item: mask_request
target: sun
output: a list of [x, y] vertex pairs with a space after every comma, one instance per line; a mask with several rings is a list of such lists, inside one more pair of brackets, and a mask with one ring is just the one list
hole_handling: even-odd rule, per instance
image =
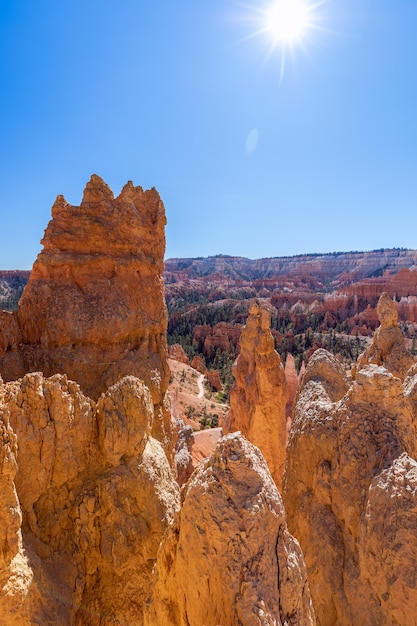
[[250, 31], [242, 41], [255, 40], [261, 49], [265, 51], [264, 63], [278, 58], [280, 69], [280, 82], [282, 82], [288, 61], [293, 64], [300, 50], [305, 56], [310, 56], [310, 48], [317, 45], [319, 32], [327, 33], [332, 32], [328, 27], [330, 23], [331, 17], [324, 7], [332, 0], [257, 0], [256, 4], [243, 5], [246, 11], [242, 15], [242, 19], [250, 24]]
[[317, 32], [326, 30], [322, 27], [328, 18], [322, 8], [331, 0], [261, 0], [255, 5], [249, 5], [248, 20], [255, 28], [246, 39], [257, 39], [266, 50], [265, 62], [274, 57], [280, 58], [280, 81], [282, 82], [287, 62], [290, 56], [294, 61], [298, 48], [307, 56], [310, 45], [315, 43]]
[[310, 26], [310, 18], [308, 5], [301, 0], [276, 0], [269, 8], [265, 10], [265, 30], [272, 37], [274, 45], [291, 45], [301, 40]]

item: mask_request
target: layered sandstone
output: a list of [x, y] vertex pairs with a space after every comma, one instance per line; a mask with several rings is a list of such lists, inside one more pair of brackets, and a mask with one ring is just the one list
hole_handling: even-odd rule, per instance
[[[149, 593], [150, 577], [159, 544], [179, 504], [178, 489], [161, 444], [151, 437], [154, 415], [151, 393], [136, 377], [125, 377], [103, 394], [97, 404], [82, 393], [79, 386], [62, 375], [46, 378], [40, 373], [34, 373], [2, 387], [3, 409], [1, 425], [9, 443], [1, 449], [9, 454], [0, 478], [3, 484], [0, 516], [9, 515], [7, 549], [3, 551], [8, 568], [2, 563], [0, 567], [3, 584], [3, 595], [0, 604], [0, 622], [14, 625], [11, 615], [16, 615], [16, 624], [54, 623], [58, 625], [97, 626], [118, 623], [142, 624], [143, 605]], [[18, 453], [14, 448], [17, 437]]]
[[[56, 373], [66, 373], [70, 379], [77, 381], [85, 393], [94, 399], [124, 375], [131, 374], [143, 379], [151, 391], [154, 405], [162, 404], [170, 374], [166, 360], [166, 340], [167, 314], [165, 306], [162, 275], [165, 244], [164, 227], [166, 222], [163, 204], [155, 188], [147, 191], [128, 182], [117, 198], [100, 177], [93, 175], [86, 186], [80, 207], [71, 205], [62, 196], [58, 196], [52, 208], [52, 216], [42, 240], [43, 248], [35, 262], [15, 316], [20, 335], [20, 376], [26, 372], [41, 370], [47, 377]], [[16, 379], [16, 366], [11, 368], [4, 350], [0, 355], [0, 370], [4, 380]]]
[[377, 306], [377, 310], [380, 326], [376, 331], [373, 338], [372, 343], [358, 359], [358, 370], [369, 363], [380, 365], [385, 367], [396, 376], [404, 380], [407, 372], [412, 365], [416, 362], [416, 358], [406, 349], [404, 338], [398, 324], [398, 314], [396, 306], [388, 294], [384, 292], [380, 297]]
[[237, 432], [220, 439], [213, 455], [199, 465], [184, 489], [181, 509], [172, 528], [168, 532], [159, 552], [155, 575], [155, 582], [145, 616], [146, 626], [217, 626], [233, 626], [240, 624], [247, 626], [265, 626], [270, 625], [305, 626], [315, 624], [303, 557], [297, 542], [288, 532], [281, 498], [260, 452]]
[[290, 530], [299, 540], [305, 556], [311, 591], [318, 621], [323, 626], [366, 624], [370, 626], [389, 626], [415, 623], [415, 570], [417, 550], [417, 534], [413, 519], [415, 484], [415, 461], [417, 450], [417, 421], [412, 402], [417, 384], [415, 373], [408, 377], [405, 393], [400, 380], [385, 368], [374, 364], [363, 365], [350, 387], [338, 360], [321, 349], [314, 354], [304, 374], [296, 405], [288, 447], [283, 496]]
[[246, 438], [260, 448], [278, 488], [281, 487], [285, 459], [286, 441], [286, 406], [288, 396], [284, 370], [279, 356], [274, 347], [274, 342], [270, 330], [270, 313], [260, 306], [259, 301], [253, 301], [250, 308], [250, 313], [240, 339], [240, 352], [232, 370], [235, 381], [230, 394], [230, 416], [225, 428], [226, 432], [241, 431]]

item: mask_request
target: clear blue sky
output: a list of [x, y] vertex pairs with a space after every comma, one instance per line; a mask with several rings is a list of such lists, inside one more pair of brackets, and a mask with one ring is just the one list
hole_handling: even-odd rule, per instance
[[101, 175], [117, 195], [127, 179], [146, 188], [157, 187], [167, 212], [167, 256], [201, 256], [223, 253], [254, 258], [313, 252], [373, 249], [383, 247], [417, 247], [417, 0], [329, 0], [316, 9], [317, 30], [311, 31], [300, 47], [287, 54], [284, 75], [280, 80], [280, 50], [268, 54], [270, 43], [266, 36], [250, 37], [259, 27], [252, 18], [267, 2], [223, 0], [117, 0], [0, 0], [0, 212], [1, 226], [0, 269], [31, 268], [56, 195], [62, 193], [70, 203], [79, 204], [85, 184], [93, 172]]

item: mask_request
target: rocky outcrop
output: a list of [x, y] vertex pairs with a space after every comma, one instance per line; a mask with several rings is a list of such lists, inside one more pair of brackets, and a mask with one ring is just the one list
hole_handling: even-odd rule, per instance
[[404, 339], [401, 331], [398, 325], [398, 317], [397, 308], [387, 293], [383, 292], [378, 302], [377, 309], [380, 326], [375, 332], [372, 343], [358, 359], [358, 370], [369, 363], [380, 365], [385, 367], [396, 376], [404, 380], [407, 371], [417, 361], [406, 348]]
[[204, 359], [200, 356], [194, 356], [191, 363], [191, 367], [199, 372], [204, 374], [206, 370], [203, 360]]
[[363, 366], [350, 388], [340, 364], [332, 355], [322, 350], [314, 354], [305, 372], [299, 392], [288, 446], [283, 495], [290, 530], [299, 540], [305, 556], [311, 591], [318, 621], [323, 626], [362, 624], [370, 626], [389, 626], [414, 623], [415, 595], [415, 572], [417, 549], [417, 533], [413, 518], [415, 482], [415, 461], [417, 450], [417, 426], [412, 401], [417, 379], [409, 378], [405, 394], [400, 380], [383, 367], [373, 364]]
[[[16, 624], [52, 623], [57, 625], [100, 626], [117, 623], [141, 624], [144, 601], [149, 593], [149, 581], [160, 541], [179, 504], [178, 489], [161, 444], [151, 437], [154, 415], [151, 393], [140, 380], [132, 376], [124, 378], [102, 395], [97, 404], [82, 394], [79, 386], [62, 375], [45, 378], [38, 372], [2, 387], [2, 422], [5, 438], [2, 450], [8, 457], [0, 478], [4, 485], [0, 514], [10, 516], [5, 560], [11, 573], [6, 580], [7, 568], [3, 563], [0, 567], [8, 599], [13, 598], [13, 614], [22, 617]], [[13, 563], [18, 565], [20, 578], [12, 570]], [[5, 623], [15, 624], [8, 617]]]
[[180, 344], [173, 344], [168, 347], [168, 357], [184, 364], [189, 365], [189, 359], [186, 353], [183, 348]]
[[213, 455], [199, 465], [184, 490], [181, 509], [160, 550], [155, 573], [155, 584], [147, 605], [146, 626], [206, 626], [273, 625], [304, 626], [315, 624], [302, 553], [297, 542], [288, 532], [281, 498], [260, 452], [237, 432], [220, 439]]
[[[155, 189], [145, 191], [128, 181], [117, 198], [101, 178], [94, 174], [86, 187], [80, 206], [71, 206], [62, 196], [58, 196], [52, 208], [52, 216], [42, 240], [43, 248], [35, 262], [16, 315], [21, 338], [21, 375], [30, 371], [43, 371], [46, 376], [61, 372], [79, 383], [84, 393], [95, 399], [124, 375], [134, 375], [144, 380], [151, 391], [154, 405], [162, 404], [169, 378], [169, 371], [166, 360], [166, 339], [167, 315], [164, 299], [162, 274], [165, 245], [164, 228], [166, 220], [163, 203]], [[10, 370], [4, 352], [0, 356], [0, 371], [5, 381], [14, 380], [16, 372]]]
[[215, 391], [219, 391], [223, 390], [223, 387], [218, 370], [206, 370], [205, 372], [205, 376], [211, 388]]
[[270, 330], [270, 314], [260, 306], [259, 301], [253, 301], [247, 323], [242, 332], [240, 342], [240, 352], [232, 371], [235, 381], [230, 394], [230, 411], [229, 420], [224, 426], [225, 432], [241, 431], [246, 438], [259, 447], [267, 462], [272, 475], [280, 490], [285, 460], [286, 438], [286, 406], [288, 394], [284, 371], [280, 358], [274, 347], [274, 343]]

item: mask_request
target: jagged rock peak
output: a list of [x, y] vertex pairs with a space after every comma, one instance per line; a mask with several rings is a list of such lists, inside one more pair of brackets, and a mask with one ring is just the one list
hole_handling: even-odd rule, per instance
[[155, 405], [162, 406], [169, 379], [166, 340], [167, 316], [162, 275], [164, 261], [166, 220], [164, 206], [156, 190], [145, 191], [129, 182], [117, 198], [99, 176], [93, 175], [88, 183], [80, 206], [70, 205], [62, 196], [58, 196], [42, 241], [43, 247], [35, 262], [17, 311], [10, 319], [2, 315], [0, 337], [0, 371], [5, 381], [14, 380], [31, 371], [41, 371], [47, 376], [62, 372], [79, 383], [84, 393], [97, 400], [101, 393], [125, 375], [133, 375], [142, 379], [149, 388]]
[[106, 201], [110, 201], [111, 202], [114, 198], [113, 192], [110, 188], [100, 176], [93, 174], [91, 177], [84, 190], [81, 206], [83, 206], [88, 203], [88, 204]]
[[68, 203], [63, 196], [58, 196], [52, 208], [52, 220], [47, 227], [43, 241], [44, 249], [55, 253], [59, 251], [72, 254], [97, 254], [116, 257], [125, 255], [142, 256], [146, 249], [146, 256], [154, 262], [162, 256], [162, 261], [158, 260], [158, 267], [162, 273], [165, 248], [164, 227], [166, 223], [164, 206], [156, 189], [145, 191], [139, 186], [135, 187], [131, 181], [124, 186], [119, 196], [115, 198], [109, 186], [98, 175], [93, 175], [85, 188], [80, 206], [75, 206]]
[[225, 432], [241, 431], [246, 438], [260, 448], [267, 462], [272, 475], [280, 490], [285, 460], [286, 435], [286, 408], [288, 393], [284, 370], [280, 357], [274, 348], [274, 342], [270, 329], [270, 313], [262, 308], [258, 300], [253, 300], [250, 305], [249, 316], [240, 336], [240, 353], [233, 366], [232, 371], [235, 381], [231, 391], [229, 420], [224, 426]]

